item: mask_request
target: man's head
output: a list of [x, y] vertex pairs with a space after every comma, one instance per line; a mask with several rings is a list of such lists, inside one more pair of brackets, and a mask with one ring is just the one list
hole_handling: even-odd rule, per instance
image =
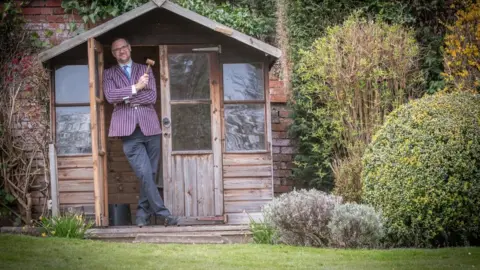
[[112, 42], [111, 51], [112, 49], [112, 54], [119, 64], [124, 64], [130, 61], [131, 55], [131, 47], [128, 41], [124, 38], [117, 38]]

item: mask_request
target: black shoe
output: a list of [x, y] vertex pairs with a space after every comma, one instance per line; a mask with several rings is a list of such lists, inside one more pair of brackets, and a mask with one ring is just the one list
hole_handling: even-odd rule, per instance
[[136, 221], [137, 226], [140, 227], [140, 228], [148, 225], [147, 221], [141, 218], [137, 218]]
[[165, 218], [165, 226], [169, 226], [178, 225], [179, 218], [175, 216], [168, 216], [166, 217]]

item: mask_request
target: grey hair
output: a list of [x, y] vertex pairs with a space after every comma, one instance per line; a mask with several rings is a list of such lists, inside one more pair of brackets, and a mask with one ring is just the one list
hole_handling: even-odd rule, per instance
[[112, 44], [117, 41], [120, 40], [125, 40], [125, 41], [129, 46], [130, 44], [130, 42], [128, 41], [129, 40], [123, 37], [116, 37], [116, 39], [115, 37], [111, 43]]

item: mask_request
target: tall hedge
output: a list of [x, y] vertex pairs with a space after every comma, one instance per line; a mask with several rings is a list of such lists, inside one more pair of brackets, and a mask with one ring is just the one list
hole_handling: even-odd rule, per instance
[[[380, 19], [385, 22], [412, 28], [415, 33], [415, 37], [420, 47], [420, 63], [425, 81], [424, 90], [429, 93], [434, 93], [444, 85], [441, 73], [443, 69], [443, 57], [441, 49], [446, 28], [444, 24], [452, 21], [455, 10], [462, 8], [467, 0], [453, 0], [448, 2], [433, 0], [424, 1], [408, 0], [325, 0], [321, 1], [311, 0], [292, 0], [279, 2], [285, 3], [286, 13], [286, 25], [290, 49], [288, 55], [293, 67], [291, 78], [293, 98], [292, 106], [295, 119], [301, 119], [292, 126], [292, 136], [308, 142], [307, 144], [300, 142], [299, 153], [294, 160], [298, 166], [293, 171], [294, 179], [311, 183], [310, 187], [320, 188], [326, 190], [332, 188], [334, 173], [331, 168], [332, 155], [323, 151], [323, 149], [333, 148], [332, 140], [335, 136], [332, 132], [321, 135], [310, 136], [315, 129], [333, 130], [327, 116], [323, 116], [315, 107], [323, 105], [315, 99], [305, 101], [313, 104], [312, 108], [298, 107], [297, 102], [302, 99], [301, 91], [306, 87], [305, 82], [301, 77], [299, 66], [301, 56], [299, 51], [310, 49], [314, 41], [325, 34], [328, 27], [342, 24], [347, 17], [355, 10], [361, 10], [364, 17], [375, 20]], [[356, 168], [337, 169], [340, 173], [349, 172], [358, 172]], [[358, 159], [341, 161], [344, 164], [348, 163], [356, 166]], [[315, 121], [320, 118], [327, 119], [327, 121]]]
[[[348, 18], [343, 24], [328, 28], [326, 35], [315, 40], [310, 50], [303, 51], [296, 71], [301, 81], [295, 92], [294, 119], [292, 129], [297, 135], [301, 152], [295, 159], [297, 167], [294, 171], [312, 174], [304, 176], [308, 184], [317, 188], [325, 189], [331, 187], [331, 164], [333, 160], [339, 161], [333, 164], [336, 184], [340, 180], [345, 183], [342, 188], [347, 187], [349, 193], [356, 193], [362, 186], [350, 183], [359, 182], [361, 163], [350, 160], [346, 163], [346, 158], [358, 157], [360, 160], [365, 145], [369, 143], [375, 129], [392, 109], [423, 93], [421, 85], [422, 79], [418, 62], [419, 54], [419, 47], [414, 38], [413, 33], [400, 26], [364, 20], [356, 14]], [[347, 170], [344, 166], [350, 166]], [[358, 167], [352, 170], [352, 166]]]
[[367, 149], [363, 161], [364, 166], [362, 176], [365, 202], [381, 210], [387, 221], [386, 225], [389, 242], [396, 246], [417, 246], [422, 247], [478, 243], [480, 235], [480, 96], [466, 93], [455, 93], [430, 96], [414, 101], [392, 112]]

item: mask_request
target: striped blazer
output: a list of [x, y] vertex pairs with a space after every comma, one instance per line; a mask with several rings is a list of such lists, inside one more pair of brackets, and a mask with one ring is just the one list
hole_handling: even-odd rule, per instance
[[132, 87], [146, 71], [146, 65], [135, 63], [133, 62], [131, 68], [131, 83], [119, 65], [115, 65], [110, 68], [105, 70], [103, 74], [103, 81], [105, 98], [110, 104], [114, 104], [114, 109], [112, 115], [108, 137], [117, 137], [128, 136], [132, 134], [136, 127], [136, 123], [137, 119], [140, 128], [145, 136], [161, 134], [161, 129], [158, 116], [156, 112], [154, 104], [156, 103], [157, 96], [157, 92], [155, 80], [152, 70], [149, 70], [149, 81], [147, 86], [135, 94], [132, 94]]

